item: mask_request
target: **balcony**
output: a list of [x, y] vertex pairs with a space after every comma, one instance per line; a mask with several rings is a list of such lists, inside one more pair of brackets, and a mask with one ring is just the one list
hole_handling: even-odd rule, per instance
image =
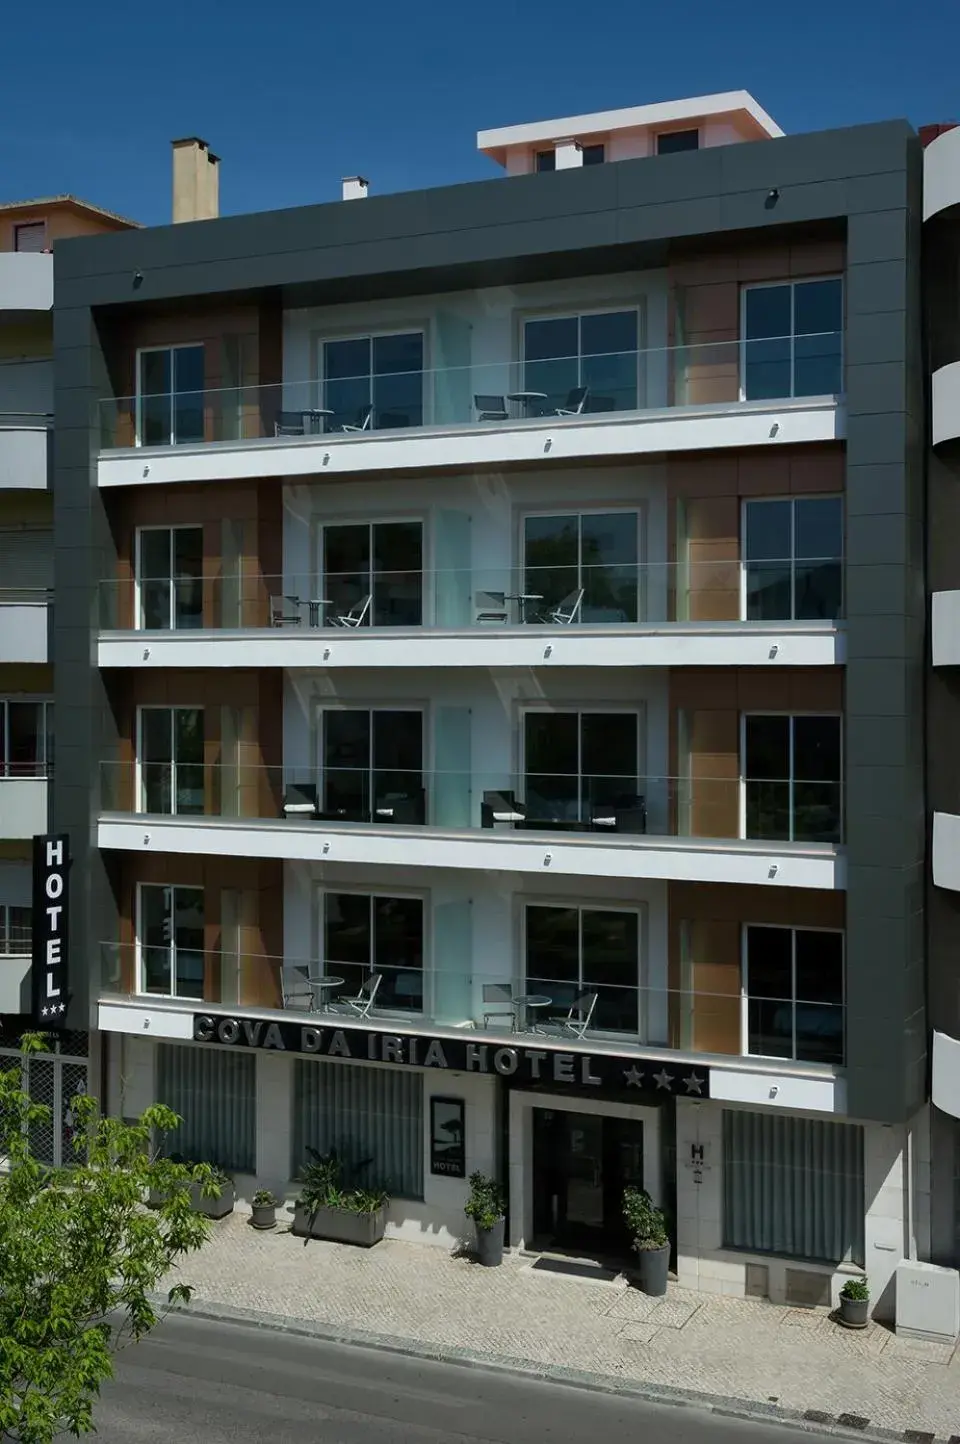
[[0, 588], [0, 664], [14, 663], [45, 664], [49, 659], [49, 643], [51, 616], [51, 595], [45, 588], [27, 589]]
[[[580, 356], [521, 362], [505, 356], [500, 362], [391, 373], [386, 377], [338, 376], [335, 381], [307, 379], [262, 386], [160, 392], [101, 401], [99, 486], [163, 484], [263, 477], [340, 476], [401, 468], [470, 467], [704, 449], [834, 440], [844, 434], [837, 394], [776, 396], [782, 364], [777, 348], [791, 348], [793, 337], [633, 350], [590, 357], [592, 385], [555, 385], [552, 376], [574, 381], [583, 374]], [[802, 338], [826, 361], [818, 374], [840, 377], [841, 333], [827, 332]]]
[[[845, 660], [845, 635], [835, 619], [843, 578], [840, 558], [764, 561], [766, 590], [745, 600], [746, 569], [739, 560], [548, 567], [422, 570], [326, 576], [322, 582], [303, 576], [191, 576], [100, 584], [100, 667], [188, 667], [383, 668], [545, 666], [832, 666]], [[784, 606], [777, 592], [792, 575], [807, 620], [766, 620]]]
[[834, 781], [794, 783], [769, 779], [542, 775], [527, 773], [327, 767], [323, 770], [217, 764], [103, 762], [98, 846], [133, 851], [237, 856], [538, 873], [750, 883], [834, 889], [844, 887], [840, 783]]
[[31, 840], [35, 835], [46, 832], [48, 827], [48, 778], [45, 769], [43, 775], [25, 775], [27, 770], [25, 765], [19, 769], [19, 775], [0, 776], [0, 840]]
[[49, 312], [53, 305], [53, 254], [44, 252], [38, 253], [0, 252], [0, 311], [29, 313]]
[[53, 362], [47, 359], [0, 363], [0, 490], [47, 490], [49, 486], [49, 465], [53, 415]]

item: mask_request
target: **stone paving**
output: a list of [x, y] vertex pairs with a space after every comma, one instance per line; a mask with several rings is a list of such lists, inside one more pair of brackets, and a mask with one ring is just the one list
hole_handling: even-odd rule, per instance
[[601, 1283], [532, 1269], [532, 1259], [508, 1256], [500, 1269], [487, 1269], [439, 1247], [386, 1240], [370, 1251], [293, 1237], [286, 1219], [271, 1233], [251, 1230], [247, 1214], [237, 1213], [214, 1225], [207, 1245], [166, 1282], [182, 1281], [194, 1285], [194, 1309], [276, 1316], [337, 1333], [391, 1336], [397, 1343], [433, 1353], [467, 1354], [603, 1376], [620, 1383], [729, 1398], [790, 1411], [859, 1416], [873, 1430], [914, 1431], [960, 1442], [960, 1349], [898, 1338], [887, 1328], [873, 1323], [862, 1334], [842, 1330], [824, 1310], [798, 1310], [753, 1300], [705, 1295], [671, 1286], [666, 1299], [651, 1299], [621, 1280]]

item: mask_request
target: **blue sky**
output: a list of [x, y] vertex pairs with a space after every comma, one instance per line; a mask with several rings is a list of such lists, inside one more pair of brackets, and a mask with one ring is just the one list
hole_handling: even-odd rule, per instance
[[[5, 116], [0, 154], [0, 200], [68, 191], [149, 224], [165, 223], [170, 213], [170, 138], [199, 133], [221, 157], [221, 211], [228, 214], [335, 199], [341, 174], [364, 173], [377, 193], [483, 178], [498, 172], [474, 147], [477, 129], [731, 89], [748, 88], [788, 133], [896, 117], [918, 123], [960, 117], [956, 59], [960, 45], [960, 6], [956, 0], [802, 0], [787, 6], [772, 0], [676, 0], [673, 4], [612, 0], [598, 6], [578, 0], [506, 0], [476, 5], [448, 0], [371, 0], [349, 6], [289, 0], [273, 5], [244, 0], [169, 0], [162, 6], [104, 0], [5, 5], [0, 76]], [[29, 126], [15, 126], [10, 117], [28, 115]]]

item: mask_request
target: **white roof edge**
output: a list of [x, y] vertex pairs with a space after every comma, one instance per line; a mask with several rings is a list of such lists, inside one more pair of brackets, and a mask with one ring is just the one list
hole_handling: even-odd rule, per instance
[[477, 149], [484, 151], [543, 140], [561, 140], [573, 135], [586, 135], [654, 124], [669, 124], [677, 121], [744, 110], [772, 138], [784, 136], [784, 132], [748, 91], [740, 90], [552, 120], [527, 123], [477, 132]]

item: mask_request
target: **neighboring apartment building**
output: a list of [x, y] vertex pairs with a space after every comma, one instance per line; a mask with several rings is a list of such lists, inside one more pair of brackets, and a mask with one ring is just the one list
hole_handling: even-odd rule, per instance
[[[67, 243], [56, 254], [56, 823], [73, 841], [74, 1026], [97, 1029], [108, 1106], [128, 1116], [160, 1096], [186, 1118], [178, 1149], [231, 1168], [242, 1183], [287, 1188], [311, 1148], [337, 1148], [391, 1184], [396, 1235], [448, 1244], [463, 1231], [464, 1171], [496, 1172], [510, 1187], [510, 1242], [604, 1254], [622, 1250], [622, 1187], [641, 1182], [670, 1210], [681, 1284], [802, 1302], [829, 1300], [849, 1272], [867, 1271], [879, 1313], [890, 1313], [897, 1261], [929, 1254], [929, 1129], [923, 960], [923, 368], [920, 346], [921, 141], [904, 122], [786, 138], [746, 93], [481, 133], [504, 178], [376, 199], [355, 179], [344, 202]], [[195, 183], [181, 214], [213, 215], [216, 164], [199, 141], [176, 152]]]
[[[6, 1028], [0, 1035], [0, 1066], [17, 1049], [19, 1017], [30, 1012], [31, 885], [31, 838], [48, 830], [50, 780], [54, 758], [52, 630], [53, 562], [52, 430], [54, 399], [53, 368], [53, 246], [64, 237], [112, 233], [134, 224], [69, 195], [0, 204], [0, 1009]], [[61, 1105], [63, 1071], [54, 1057], [33, 1060], [32, 1086], [36, 1097]], [[49, 1129], [42, 1145], [51, 1160], [61, 1157], [57, 1129]], [[86, 1075], [83, 1064], [66, 1073], [68, 1098]], [[85, 1052], [85, 1025], [80, 1036], [64, 1043], [70, 1053]]]

